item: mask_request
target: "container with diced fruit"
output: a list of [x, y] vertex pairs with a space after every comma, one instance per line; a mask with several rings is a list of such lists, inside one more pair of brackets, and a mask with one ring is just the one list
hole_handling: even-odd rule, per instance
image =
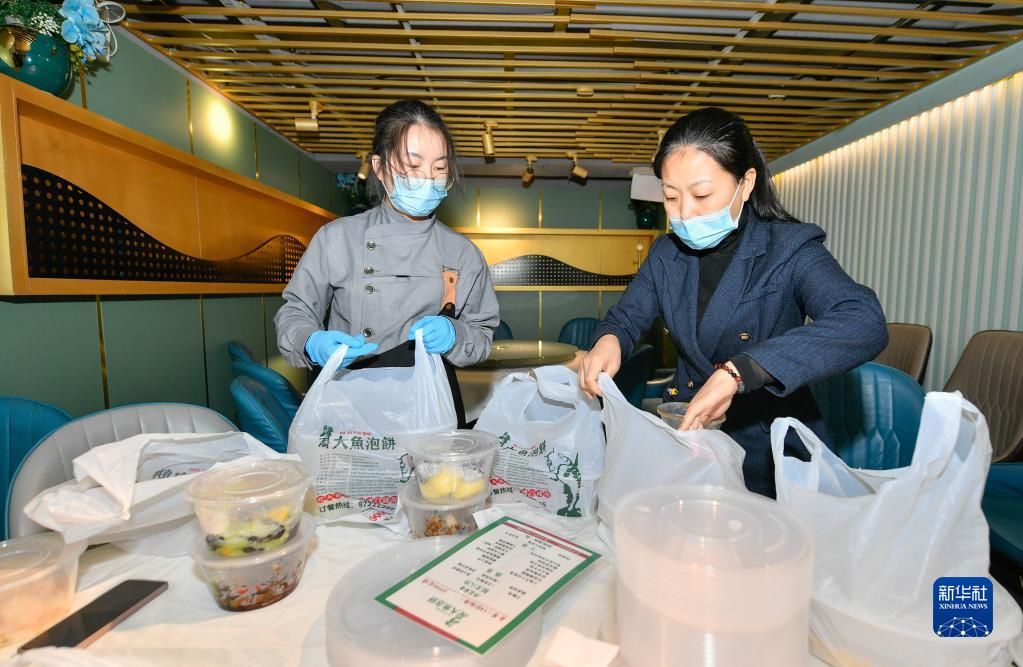
[[475, 497], [488, 489], [490, 476], [498, 447], [497, 437], [489, 433], [471, 430], [455, 430], [418, 437], [410, 442], [408, 448], [414, 464], [422, 499], [430, 503], [448, 503], [465, 501]]
[[47, 532], [0, 542], [0, 646], [25, 641], [60, 620], [71, 608], [77, 583], [78, 561], [86, 546], [85, 541], [67, 545], [60, 534]]
[[402, 485], [399, 491], [400, 503], [408, 519], [412, 535], [417, 538], [440, 536], [471, 534], [477, 530], [475, 513], [485, 508], [490, 495], [489, 483], [485, 484], [483, 489], [474, 496], [461, 500], [441, 503], [434, 503], [426, 501], [421, 494], [419, 485], [414, 480]]
[[207, 548], [222, 557], [237, 557], [278, 548], [285, 544], [301, 519], [304, 499], [310, 483], [310, 476], [300, 462], [288, 460], [263, 460], [229, 465], [204, 473], [189, 485], [188, 494], [193, 502]]

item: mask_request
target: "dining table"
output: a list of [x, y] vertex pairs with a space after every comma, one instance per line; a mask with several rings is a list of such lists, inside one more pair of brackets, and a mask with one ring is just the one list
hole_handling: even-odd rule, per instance
[[[189, 555], [149, 555], [130, 553], [110, 544], [91, 548], [81, 556], [74, 610], [80, 608], [123, 580], [141, 578], [168, 581], [168, 589], [85, 649], [73, 649], [76, 654], [84, 651], [91, 663], [121, 667], [185, 667], [192, 666], [241, 667], [327, 667], [325, 611], [328, 597], [339, 581], [355, 565], [394, 545], [410, 542], [412, 538], [381, 526], [338, 523], [317, 526], [301, 581], [292, 594], [265, 608], [241, 612], [224, 611], [215, 604], [199, 569]], [[497, 505], [505, 514], [596, 551], [602, 556], [534, 613], [542, 613], [542, 633], [537, 648], [526, 667], [546, 667], [545, 655], [559, 627], [568, 627], [586, 637], [617, 644], [615, 557], [612, 550], [599, 538], [596, 517], [573, 518], [559, 517], [520, 503]], [[0, 648], [0, 661], [15, 655], [15, 646]], [[825, 665], [808, 654], [808, 667]], [[409, 573], [394, 573], [396, 582]], [[610, 664], [619, 667], [625, 664], [618, 658]]]
[[471, 422], [479, 417], [498, 384], [507, 376], [517, 372], [523, 373], [538, 367], [552, 365], [564, 365], [576, 371], [586, 352], [573, 345], [552, 341], [515, 339], [494, 341], [490, 354], [485, 360], [469, 367], [461, 368], [456, 371], [467, 421]]

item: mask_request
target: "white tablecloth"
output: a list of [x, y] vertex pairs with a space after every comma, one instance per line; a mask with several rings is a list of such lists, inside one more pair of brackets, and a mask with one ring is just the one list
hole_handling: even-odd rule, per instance
[[[169, 589], [85, 650], [94, 657], [107, 658], [128, 665], [247, 667], [326, 666], [325, 603], [338, 580], [359, 561], [396, 543], [409, 540], [378, 526], [319, 526], [300, 586], [291, 595], [267, 608], [245, 612], [226, 612], [217, 607], [191, 558], [168, 558], [127, 554], [110, 545], [90, 550], [82, 556], [75, 607], [79, 608], [126, 578], [158, 579], [169, 581]], [[543, 639], [528, 667], [542, 667], [545, 647], [557, 626], [565, 625], [585, 635], [617, 644], [613, 558], [606, 555], [544, 606]], [[595, 520], [553, 517], [521, 505], [504, 506], [506, 513], [607, 555], [606, 548], [597, 537]], [[14, 654], [14, 647], [0, 650], [0, 660]], [[812, 658], [810, 665], [823, 665]]]

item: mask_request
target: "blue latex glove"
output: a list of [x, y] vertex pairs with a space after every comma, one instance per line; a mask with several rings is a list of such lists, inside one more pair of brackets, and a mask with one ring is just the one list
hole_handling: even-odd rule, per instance
[[338, 331], [317, 331], [310, 335], [305, 346], [305, 350], [308, 357], [319, 366], [323, 366], [333, 353], [342, 345], [347, 345], [348, 349], [340, 367], [347, 367], [357, 358], [371, 354], [377, 350], [378, 345], [374, 343], [366, 343], [363, 335], [354, 336]]
[[452, 349], [456, 341], [456, 334], [454, 326], [449, 318], [442, 316], [428, 316], [422, 318], [411, 326], [408, 340], [414, 340], [416, 331], [421, 328], [426, 351], [430, 353], [445, 354]]

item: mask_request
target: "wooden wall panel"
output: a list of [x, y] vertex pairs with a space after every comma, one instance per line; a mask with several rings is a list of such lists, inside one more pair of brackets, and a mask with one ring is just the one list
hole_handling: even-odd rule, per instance
[[[273, 239], [289, 235], [305, 246], [317, 228], [335, 217], [331, 212], [209, 163], [62, 100], [5, 77], [0, 77], [0, 127], [3, 156], [3, 190], [0, 236], [0, 294], [24, 295], [65, 294], [111, 294], [254, 293], [280, 290], [284, 281], [256, 283], [249, 277], [231, 276], [248, 282], [189, 282], [165, 280], [54, 277], [29, 273], [27, 225], [42, 224], [33, 218], [26, 221], [22, 186], [22, 165], [38, 168], [80, 188], [173, 252], [204, 260], [221, 260], [243, 256]], [[55, 227], [57, 213], [49, 213]], [[42, 233], [36, 227], [35, 240]]]

